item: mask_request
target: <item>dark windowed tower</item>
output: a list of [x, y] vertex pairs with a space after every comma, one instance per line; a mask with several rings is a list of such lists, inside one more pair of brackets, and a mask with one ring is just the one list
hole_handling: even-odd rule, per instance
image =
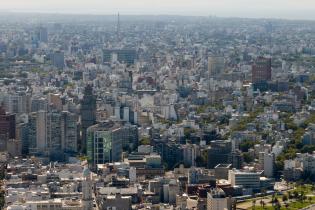
[[14, 139], [15, 137], [15, 132], [16, 128], [15, 121], [15, 114], [7, 114], [4, 109], [3, 106], [0, 106], [0, 134], [7, 136], [10, 139]]
[[93, 88], [91, 85], [87, 85], [85, 88], [83, 98], [81, 102], [81, 122], [82, 134], [81, 141], [79, 147], [80, 147], [82, 152], [85, 152], [86, 150], [86, 134], [87, 128], [88, 128], [96, 123], [96, 97], [97, 96], [93, 95]]
[[252, 81], [253, 83], [270, 81], [271, 79], [271, 58], [258, 57], [252, 67]]

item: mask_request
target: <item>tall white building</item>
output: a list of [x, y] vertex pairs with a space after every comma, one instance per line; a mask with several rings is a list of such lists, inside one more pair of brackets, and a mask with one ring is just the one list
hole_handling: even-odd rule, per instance
[[264, 156], [264, 166], [263, 171], [264, 169], [264, 174], [265, 176], [270, 178], [274, 176], [274, 171], [275, 155], [272, 153], [265, 153]]
[[231, 210], [232, 208], [232, 198], [226, 197], [225, 194], [222, 189], [217, 189], [219, 188], [212, 190], [211, 191], [207, 193], [207, 210]]
[[92, 184], [91, 173], [87, 166], [86, 166], [83, 171], [82, 191], [82, 198], [83, 210], [89, 210], [93, 209], [93, 202], [92, 191], [93, 189]]

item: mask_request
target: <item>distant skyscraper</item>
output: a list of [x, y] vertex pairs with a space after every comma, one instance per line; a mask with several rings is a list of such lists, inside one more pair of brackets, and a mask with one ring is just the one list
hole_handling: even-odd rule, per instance
[[208, 57], [208, 70], [209, 76], [210, 78], [214, 78], [219, 76], [224, 72], [225, 68], [225, 64], [224, 57], [218, 56], [212, 56]]
[[5, 110], [4, 110], [3, 106], [0, 106], [0, 135], [4, 135], [8, 138], [10, 139], [14, 139], [15, 137], [15, 126], [16, 128], [15, 121], [15, 114], [6, 114]]
[[82, 152], [85, 152], [86, 150], [86, 137], [87, 137], [86, 133], [87, 129], [88, 128], [96, 123], [96, 97], [97, 96], [93, 95], [93, 88], [91, 85], [87, 85], [85, 88], [83, 98], [81, 102], [81, 119], [82, 135], [80, 145]]
[[258, 57], [252, 67], [252, 81], [253, 83], [270, 81], [271, 79], [271, 58]]
[[61, 113], [57, 111], [54, 110], [47, 113], [47, 122], [46, 120], [47, 126], [47, 147], [49, 151], [50, 154], [58, 152], [61, 152]]
[[63, 69], [65, 65], [64, 60], [64, 53], [59, 51], [57, 52], [55, 52], [51, 54], [51, 57], [52, 65], [59, 69]]
[[48, 35], [47, 28], [43, 27], [40, 27], [39, 30], [39, 41], [42, 42], [47, 43], [48, 41]]
[[[130, 49], [105, 49], [107, 50], [103, 50], [103, 62], [106, 63], [110, 63], [114, 60], [121, 62], [119, 63], [124, 63], [128, 65], [134, 64], [138, 57], [137, 52], [136, 50]], [[113, 59], [114, 58], [116, 59]]]
[[77, 132], [77, 119], [76, 115], [65, 111], [60, 114], [62, 114], [61, 119], [61, 148], [63, 151], [70, 152], [76, 152], [78, 151]]

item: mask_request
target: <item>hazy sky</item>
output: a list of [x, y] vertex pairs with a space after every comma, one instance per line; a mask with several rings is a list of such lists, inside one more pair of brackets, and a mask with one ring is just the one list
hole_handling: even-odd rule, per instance
[[212, 15], [220, 16], [255, 17], [265, 17], [297, 19], [315, 19], [315, 0], [0, 0], [0, 10], [35, 12], [79, 13], [92, 14], [116, 14], [118, 11], [122, 14], [150, 14], [157, 15], [161, 14], [178, 15], [199, 15], [203, 16]]

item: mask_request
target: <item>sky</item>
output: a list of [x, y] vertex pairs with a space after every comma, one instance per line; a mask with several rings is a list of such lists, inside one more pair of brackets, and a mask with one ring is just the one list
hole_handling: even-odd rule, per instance
[[0, 11], [29, 12], [57, 13], [86, 14], [99, 14], [110, 15], [119, 12], [123, 15], [181, 15], [204, 16], [234, 17], [267, 18], [303, 19], [311, 19], [315, 20], [315, 0], [0, 0]]

